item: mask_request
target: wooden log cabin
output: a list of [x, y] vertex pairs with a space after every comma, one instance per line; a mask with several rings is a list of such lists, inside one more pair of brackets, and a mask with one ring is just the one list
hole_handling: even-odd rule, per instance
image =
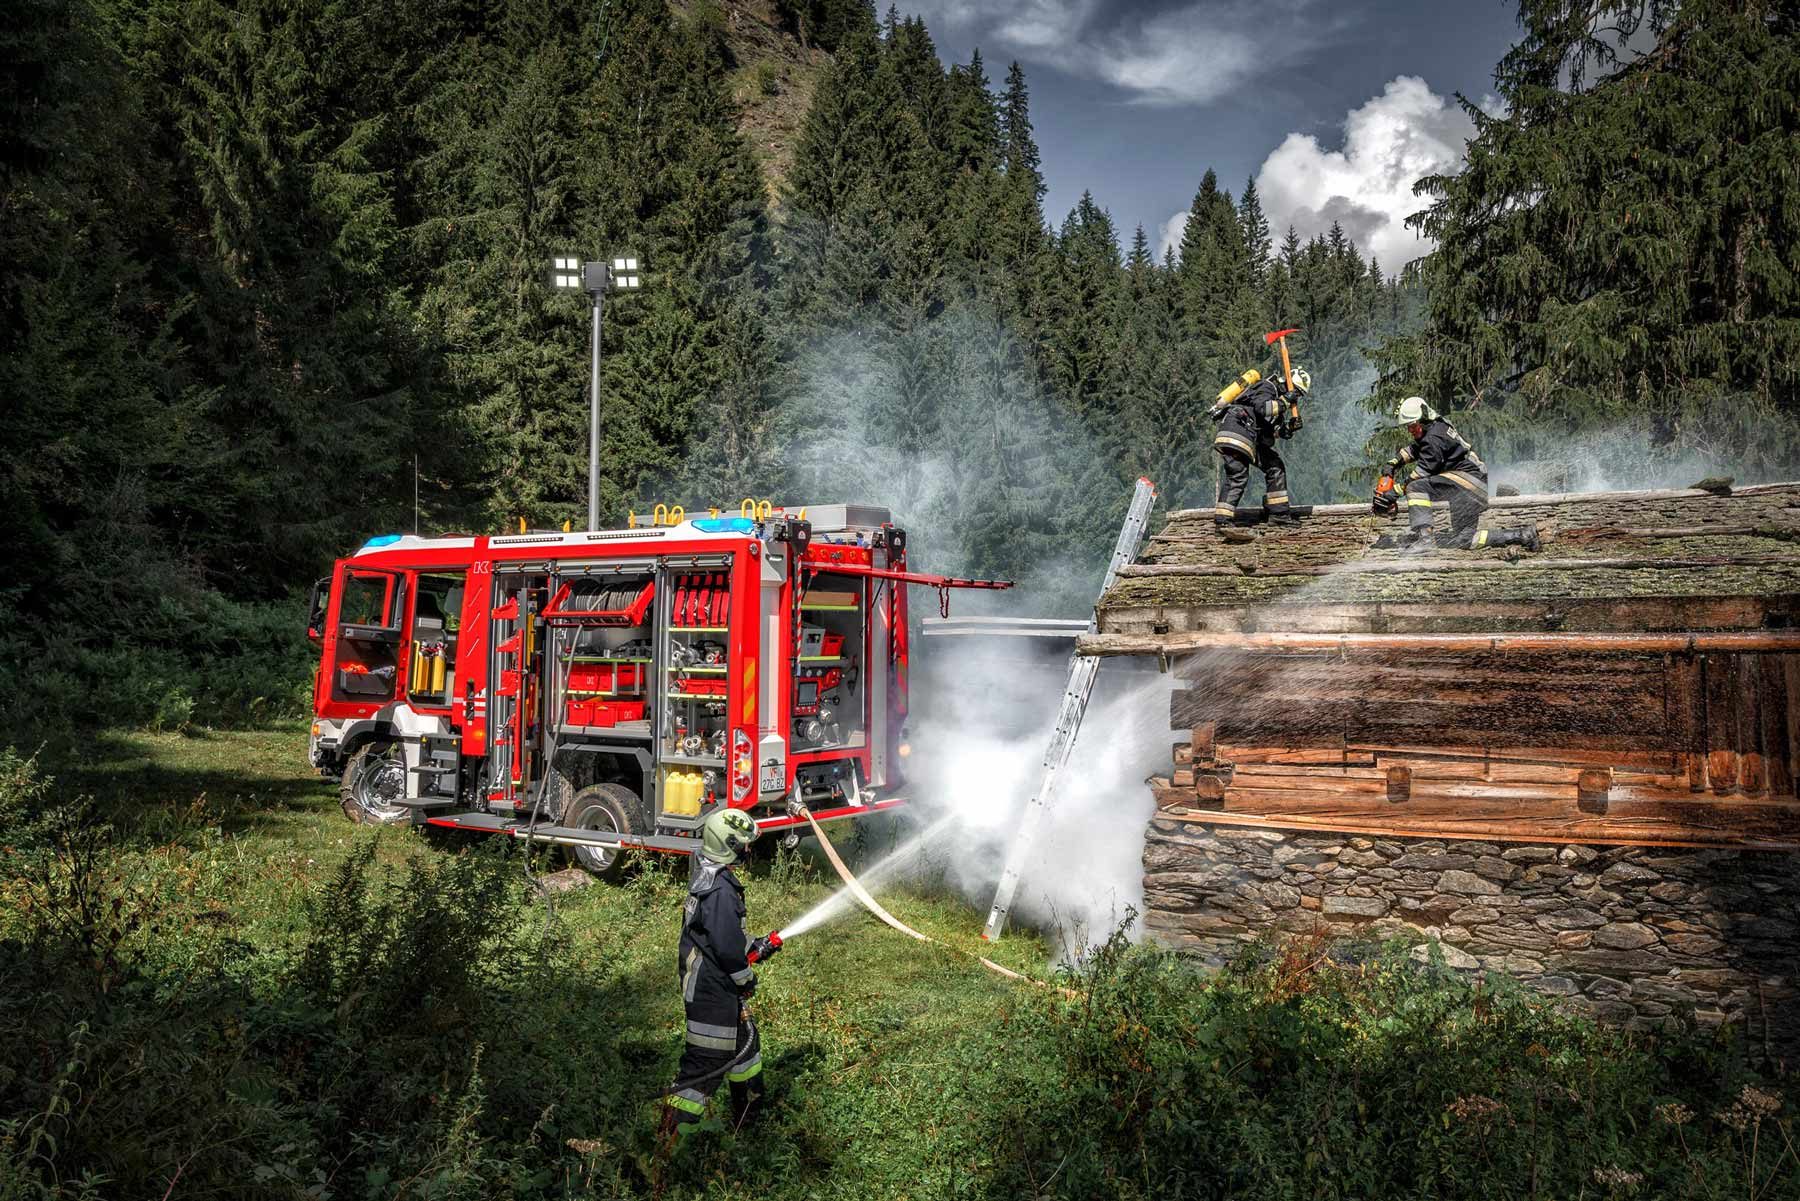
[[1098, 604], [1097, 632], [1079, 642], [1083, 654], [1153, 656], [1179, 676], [1169, 719], [1178, 736], [1168, 773], [1152, 782], [1158, 806], [1146, 843], [1146, 926], [1165, 941], [1211, 954], [1265, 928], [1306, 929], [1326, 920], [1435, 935], [1458, 966], [1503, 968], [1618, 1020], [1656, 1023], [1681, 1010], [1752, 1023], [1773, 986], [1793, 1011], [1800, 904], [1800, 483], [1756, 487], [1498, 497], [1483, 525], [1539, 525], [1541, 551], [1402, 551], [1380, 536], [1401, 527], [1359, 505], [1302, 507], [1298, 527], [1269, 527], [1252, 511], [1222, 534], [1208, 510], [1176, 511]]

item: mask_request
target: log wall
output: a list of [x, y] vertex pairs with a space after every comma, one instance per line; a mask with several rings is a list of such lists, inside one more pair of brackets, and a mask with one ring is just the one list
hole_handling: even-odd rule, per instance
[[[1520, 804], [1521, 819], [1548, 815], [1530, 806], [1550, 803], [1573, 808], [1581, 771], [1608, 771], [1616, 778], [1584, 811], [1606, 813], [1606, 804], [1738, 799], [1779, 804], [1792, 801], [1800, 749], [1800, 654], [1597, 656], [1457, 655], [1398, 662], [1315, 655], [1233, 655], [1183, 669], [1194, 686], [1171, 694], [1171, 726], [1178, 730], [1208, 729], [1208, 740], [1239, 750], [1170, 783], [1178, 790], [1204, 775], [1219, 781], [1225, 791], [1193, 800], [1225, 799], [1246, 813], [1261, 801], [1298, 799], [1241, 794], [1321, 794], [1347, 799], [1384, 793], [1375, 776], [1408, 755], [1427, 761], [1412, 768], [1421, 786], [1414, 800], [1485, 801]], [[1533, 764], [1537, 767], [1469, 768], [1470, 759], [1486, 764]]]

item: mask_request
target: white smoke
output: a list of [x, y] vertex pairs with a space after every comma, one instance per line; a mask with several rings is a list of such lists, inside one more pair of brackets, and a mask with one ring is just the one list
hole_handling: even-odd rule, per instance
[[[923, 863], [983, 912], [988, 908], [1026, 806], [1038, 789], [1067, 678], [1068, 659], [1046, 654], [1027, 664], [1013, 647], [960, 648], [962, 638], [927, 639], [915, 702], [910, 787], [928, 821], [941, 812], [957, 816], [955, 831], [922, 857]], [[1050, 933], [1063, 958], [1071, 961], [1124, 925], [1135, 936], [1143, 906], [1142, 859], [1144, 830], [1155, 805], [1145, 779], [1168, 769], [1172, 737], [1168, 731], [1173, 677], [1120, 664], [1103, 666], [1079, 736], [1033, 844], [1011, 911], [1012, 920]]]
[[[967, 313], [946, 315], [915, 340], [887, 329], [849, 331], [825, 339], [800, 363], [803, 423], [789, 435], [791, 467], [810, 503], [841, 500], [885, 506], [909, 537], [909, 564], [917, 571], [963, 574], [982, 561], [978, 537], [1006, 536], [994, 528], [995, 462], [1013, 453], [1011, 407], [1029, 421], [1055, 409], [1016, 375], [1002, 386], [996, 370], [1020, 350], [998, 322]], [[919, 807], [919, 828], [952, 814], [956, 820], [919, 855], [883, 878], [943, 879], [986, 914], [1020, 813], [1037, 787], [1067, 675], [1069, 645], [1024, 664], [1013, 647], [970, 649], [965, 638], [923, 638], [914, 641], [906, 795]], [[1064, 956], [1075, 957], [1142, 909], [1142, 835], [1153, 803], [1144, 778], [1169, 766], [1168, 676], [1103, 670], [1056, 807], [1044, 825], [1013, 910], [1015, 920], [1051, 930]], [[953, 592], [956, 614], [1091, 617], [1111, 535], [1101, 543], [1038, 557], [1011, 592]], [[925, 378], [953, 381], [946, 390], [917, 385], [921, 357], [939, 367]], [[935, 614], [935, 595], [913, 589], [914, 614]], [[1066, 428], [1058, 438], [1058, 454], [1084, 454]], [[1123, 521], [1131, 492], [1123, 485], [1110, 523]], [[1017, 473], [1055, 472], [1055, 463], [1014, 463]], [[1092, 447], [1089, 461], [1104, 462], [1104, 451]]]

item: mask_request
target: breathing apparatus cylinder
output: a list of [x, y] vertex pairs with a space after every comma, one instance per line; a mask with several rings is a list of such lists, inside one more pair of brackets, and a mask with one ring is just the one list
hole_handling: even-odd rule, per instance
[[1219, 409], [1230, 404], [1247, 389], [1261, 380], [1260, 372], [1253, 368], [1245, 371], [1228, 384], [1218, 395], [1214, 408]]

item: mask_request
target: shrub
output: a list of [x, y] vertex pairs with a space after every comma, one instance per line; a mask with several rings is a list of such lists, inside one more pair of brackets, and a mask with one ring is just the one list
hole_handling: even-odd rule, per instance
[[[1347, 953], [1323, 943], [1252, 954], [1211, 981], [1168, 953], [1129, 947], [1115, 938], [1077, 976], [1082, 1002], [1033, 1007], [1020, 1030], [1020, 1041], [1053, 1051], [1026, 1074], [1019, 1102], [1007, 1108], [994, 1145], [1017, 1147], [998, 1169], [999, 1191], [1041, 1189], [1048, 1168], [1058, 1166], [1057, 1195], [1292, 1197], [1420, 1195], [1452, 1197], [1608, 1195], [1630, 1186], [1656, 1196], [1772, 1195], [1800, 1179], [1792, 1119], [1740, 1104], [1745, 1129], [1759, 1116], [1765, 1145], [1760, 1164], [1730, 1126], [1732, 1107], [1754, 1084], [1729, 1046], [1642, 1039], [1571, 1016], [1501, 976], [1487, 984], [1408, 960], [1399, 949]], [[1670, 1113], [1720, 1115], [1682, 1130], [1658, 1115]]]

